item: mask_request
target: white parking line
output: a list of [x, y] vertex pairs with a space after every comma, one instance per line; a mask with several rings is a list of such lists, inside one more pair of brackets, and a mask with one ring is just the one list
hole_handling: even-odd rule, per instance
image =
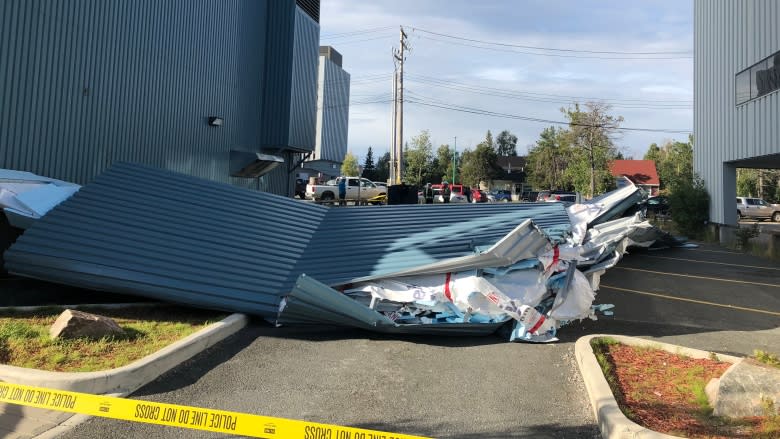
[[730, 279], [701, 276], [664, 272], [626, 267], [615, 266], [614, 269], [643, 272], [662, 275], [671, 276], [685, 277], [699, 279], [719, 281], [724, 282], [745, 284], [765, 286], [777, 288], [780, 288], [780, 284], [773, 284], [756, 282], [744, 281]]
[[758, 266], [748, 265], [736, 264], [721, 262], [709, 261], [705, 261], [683, 258], [679, 258], [659, 256], [654, 256], [648, 255], [645, 257], [664, 259], [683, 261], [699, 263], [710, 264], [722, 265], [747, 268], [752, 268], [759, 269], [780, 271], [780, 267], [772, 267]]
[[687, 249], [685, 250], [694, 251], [708, 252], [715, 253], [738, 254], [743, 254], [741, 253], [736, 251], [722, 250], [710, 250], [698, 248], [690, 248], [692, 249]]
[[758, 313], [780, 316], [780, 312], [771, 311], [753, 308], [743, 307], [734, 305], [703, 301], [699, 300], [667, 295], [630, 289], [616, 287], [602, 284], [600, 288], [605, 288], [625, 292], [662, 298], [666, 299], [682, 301], [705, 305], [720, 307]]

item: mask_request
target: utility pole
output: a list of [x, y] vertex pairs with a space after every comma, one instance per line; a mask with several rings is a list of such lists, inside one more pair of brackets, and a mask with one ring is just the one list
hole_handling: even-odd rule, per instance
[[456, 177], [457, 157], [457, 138], [455, 135], [454, 139], [454, 143], [453, 158], [452, 165], [453, 169], [452, 184], [456, 184]]
[[391, 154], [391, 168], [390, 185], [401, 184], [403, 172], [403, 75], [404, 69], [405, 53], [409, 48], [406, 41], [407, 36], [401, 25], [400, 30], [399, 44], [400, 48], [393, 51], [393, 56], [396, 67], [394, 94], [394, 131], [395, 135], [393, 148], [394, 154]]

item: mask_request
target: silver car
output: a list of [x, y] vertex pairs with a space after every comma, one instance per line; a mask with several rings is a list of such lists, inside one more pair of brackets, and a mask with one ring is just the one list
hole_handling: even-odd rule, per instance
[[737, 207], [737, 214], [740, 219], [746, 218], [757, 219], [771, 219], [776, 222], [780, 222], [780, 205], [776, 204], [771, 204], [759, 198], [741, 197], [736, 197]]

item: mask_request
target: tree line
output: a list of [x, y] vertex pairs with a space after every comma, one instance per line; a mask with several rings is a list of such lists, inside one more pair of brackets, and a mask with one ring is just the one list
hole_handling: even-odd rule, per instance
[[[486, 138], [472, 149], [459, 151], [447, 144], [442, 144], [434, 151], [430, 130], [423, 130], [404, 146], [404, 169], [403, 180], [406, 184], [421, 186], [427, 183], [441, 183], [445, 181], [473, 186], [477, 186], [480, 181], [488, 181], [500, 176], [503, 172], [497, 162], [498, 156], [517, 156], [516, 148], [518, 137], [507, 130], [502, 131], [494, 140], [491, 130], [487, 131]], [[363, 165], [363, 176], [374, 181], [385, 181], [389, 178], [390, 168], [390, 153], [386, 153], [375, 162], [373, 148], [369, 147]], [[342, 166], [342, 175], [357, 175], [358, 166], [354, 155], [348, 153]]]

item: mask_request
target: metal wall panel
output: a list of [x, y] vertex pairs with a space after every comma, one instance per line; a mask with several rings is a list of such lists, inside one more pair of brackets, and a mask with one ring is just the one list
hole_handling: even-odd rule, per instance
[[331, 209], [322, 223], [294, 272], [294, 276], [304, 273], [328, 285], [333, 285], [362, 277], [372, 276], [399, 271], [451, 258], [473, 254], [476, 247], [493, 245], [525, 220], [531, 217], [537, 226], [553, 235], [568, 232], [570, 225], [569, 218], [562, 203], [499, 203], [495, 204], [404, 205], [391, 206]]
[[741, 105], [735, 105], [735, 74], [780, 49], [780, 3], [775, 0], [696, 0], [694, 4], [694, 19], [695, 23], [694, 96], [695, 103], [694, 122], [695, 143], [694, 150], [694, 168], [704, 180], [712, 198], [710, 220], [717, 223], [736, 223], [733, 178], [723, 178], [733, 174], [732, 162], [780, 153], [780, 92], [776, 91]]
[[101, 290], [140, 295], [192, 305], [229, 310], [239, 310], [265, 316], [276, 316], [280, 292], [289, 292], [294, 283], [289, 276], [328, 210], [324, 207], [270, 194], [245, 190], [228, 185], [147, 167], [120, 163], [114, 166], [37, 222], [5, 254], [9, 271], [62, 283]]
[[349, 111], [350, 79], [350, 74], [343, 70], [340, 66], [324, 56], [319, 56], [318, 96], [317, 109], [317, 141], [314, 155], [311, 160], [327, 160], [341, 163], [347, 151]]
[[[0, 9], [0, 168], [17, 169], [84, 184], [117, 161], [137, 162], [257, 190], [289, 191], [288, 172], [278, 172], [264, 179], [242, 179], [229, 177], [229, 150], [278, 152], [288, 147], [313, 150], [316, 113], [316, 67], [320, 26], [290, 0], [234, 0], [220, 3], [217, 9], [211, 0], [74, 0], [67, 2], [51, 0], [3, 0]], [[205, 121], [209, 115], [224, 118], [224, 126], [211, 128]]]
[[280, 296], [289, 293], [302, 273], [329, 285], [409, 269], [455, 257], [472, 255], [483, 246], [490, 247], [530, 217], [546, 233], [557, 237], [571, 228], [563, 203], [468, 205], [431, 205], [330, 208], [139, 165], [118, 163], [35, 223], [4, 255], [8, 272], [98, 290], [139, 295], [198, 306], [244, 312], [270, 317], [275, 317]]
[[[5, 0], [0, 3], [0, 53], [3, 60], [0, 75], [0, 165], [84, 184], [115, 161], [141, 162], [228, 183], [228, 149], [257, 147], [259, 140], [259, 117], [265, 48], [266, 3], [251, 0], [224, 2], [217, 10], [209, 0], [120, 0], [109, 2], [94, 0], [53, 1]], [[226, 125], [217, 128], [206, 125], [206, 116], [223, 116]]]
[[289, 98], [291, 102], [288, 145], [300, 151], [313, 151], [315, 144], [317, 96], [317, 70], [319, 39], [319, 24], [297, 6], [295, 16], [294, 45], [292, 63], [292, 85]]

